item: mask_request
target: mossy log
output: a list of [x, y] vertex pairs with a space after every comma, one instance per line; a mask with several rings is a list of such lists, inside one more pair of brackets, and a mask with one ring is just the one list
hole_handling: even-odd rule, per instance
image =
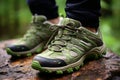
[[36, 54], [30, 57], [27, 57], [14, 59], [9, 55], [6, 53], [5, 49], [5, 45], [16, 41], [17, 40], [6, 40], [8, 41], [4, 41], [0, 42], [0, 80], [120, 80], [120, 56], [119, 56], [116, 54], [110, 51], [108, 51], [106, 55], [102, 58], [98, 60], [93, 60], [88, 62], [82, 67], [77, 71], [74, 72], [69, 74], [64, 74], [60, 75], [54, 74], [44, 74], [31, 68], [31, 63], [33, 58]]

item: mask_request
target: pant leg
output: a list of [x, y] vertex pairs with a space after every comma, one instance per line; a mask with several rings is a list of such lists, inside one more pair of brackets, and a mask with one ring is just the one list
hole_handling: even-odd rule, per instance
[[47, 19], [53, 19], [58, 17], [58, 6], [57, 8], [55, 0], [27, 0], [27, 2], [29, 6], [31, 13], [32, 11], [33, 16], [34, 14], [43, 15], [47, 17]]
[[99, 24], [100, 9], [100, 0], [67, 0], [66, 5], [66, 11], [67, 17], [75, 19], [80, 21], [83, 25], [84, 26], [89, 27], [93, 27], [98, 28]]

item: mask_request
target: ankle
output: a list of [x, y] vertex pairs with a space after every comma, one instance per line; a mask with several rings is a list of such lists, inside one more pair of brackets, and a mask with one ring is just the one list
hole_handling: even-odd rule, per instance
[[50, 22], [54, 24], [58, 24], [60, 20], [60, 18], [58, 17], [53, 19], [47, 20]]
[[95, 33], [97, 32], [97, 29], [92, 27], [84, 27], [91, 31]]

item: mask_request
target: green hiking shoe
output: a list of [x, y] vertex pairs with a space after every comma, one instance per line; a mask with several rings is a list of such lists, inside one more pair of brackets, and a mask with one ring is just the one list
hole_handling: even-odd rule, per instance
[[72, 19], [66, 18], [64, 20], [63, 18], [62, 24], [63, 24], [59, 29], [58, 33], [48, 46], [48, 49], [34, 57], [32, 64], [32, 68], [43, 72], [47, 72], [51, 73], [52, 72], [56, 72], [58, 74], [63, 74], [61, 73], [66, 72], [70, 73], [74, 71], [74, 70], [78, 70], [83, 64], [85, 60], [86, 59], [91, 56], [95, 56], [91, 58], [97, 58], [101, 56], [102, 56], [103, 53], [105, 53], [105, 47], [101, 38], [99, 34], [99, 32], [95, 33], [92, 32], [85, 28], [81, 26], [80, 22], [77, 21]]
[[38, 53], [42, 51], [47, 41], [48, 41], [52, 34], [56, 32], [57, 26], [47, 21], [46, 17], [45, 16], [41, 16], [35, 15], [35, 17], [34, 15], [31, 23], [30, 28], [27, 32], [23, 37], [24, 38], [20, 38], [17, 42], [6, 47], [6, 49], [7, 53], [13, 56], [24, 56], [22, 55], [27, 56], [31, 56], [33, 52], [34, 53]]

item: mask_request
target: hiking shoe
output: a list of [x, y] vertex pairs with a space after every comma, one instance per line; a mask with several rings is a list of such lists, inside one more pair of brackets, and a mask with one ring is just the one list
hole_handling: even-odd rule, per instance
[[101, 38], [100, 37], [99, 33], [94, 33], [85, 28], [81, 26], [80, 22], [77, 21], [72, 19], [66, 18], [64, 18], [62, 24], [63, 24], [59, 29], [58, 33], [55, 37], [54, 40], [52, 40], [48, 47], [48, 49], [34, 57], [32, 64], [32, 68], [33, 68], [42, 72], [56, 72], [58, 74], [63, 74], [61, 73], [66, 72], [70, 73], [74, 71], [74, 70], [78, 70], [83, 64], [85, 59], [88, 57], [92, 56], [99, 57], [104, 53], [105, 53], [105, 47]]
[[42, 51], [46, 43], [49, 39], [52, 34], [56, 31], [57, 27], [57, 26], [47, 21], [46, 17], [45, 16], [41, 16], [35, 15], [35, 17], [34, 15], [31, 23], [30, 28], [27, 32], [23, 37], [23, 38], [20, 39], [15, 43], [6, 47], [6, 50], [8, 54], [15, 56], [20, 56], [24, 55], [27, 56], [31, 56], [33, 52], [34, 53], [37, 53]]

